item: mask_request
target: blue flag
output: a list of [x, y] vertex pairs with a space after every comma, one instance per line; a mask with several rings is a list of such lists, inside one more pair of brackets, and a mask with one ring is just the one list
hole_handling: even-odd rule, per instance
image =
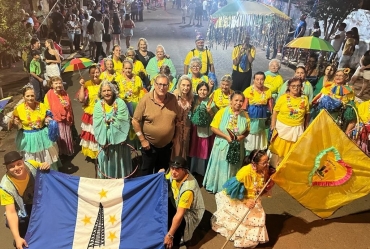
[[63, 174], [51, 170], [50, 173], [37, 172], [35, 188], [35, 194], [30, 224], [25, 238], [29, 246], [28, 249], [52, 248], [65, 249], [78, 248], [100, 248], [149, 249], [163, 248], [163, 240], [167, 232], [167, 211], [168, 199], [167, 184], [163, 173], [130, 179], [92, 179]]

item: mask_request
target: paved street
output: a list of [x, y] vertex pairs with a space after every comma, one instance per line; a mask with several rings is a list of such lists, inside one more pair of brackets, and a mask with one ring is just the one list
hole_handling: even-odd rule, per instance
[[[263, 206], [267, 215], [267, 229], [271, 241], [256, 248], [293, 249], [325, 249], [329, 248], [342, 249], [370, 249], [370, 239], [368, 235], [370, 230], [370, 195], [357, 200], [338, 210], [330, 219], [322, 220], [304, 207], [278, 186], [274, 186], [272, 197], [263, 199]], [[138, 38], [143, 37], [147, 38], [149, 42], [149, 50], [154, 51], [157, 44], [162, 44], [173, 61], [178, 73], [183, 73], [183, 60], [187, 52], [193, 48], [196, 32], [200, 32], [206, 37], [207, 26], [201, 27], [189, 26], [181, 24], [181, 11], [173, 9], [166, 10], [144, 11], [144, 22], [137, 23], [131, 45], [136, 47]], [[221, 248], [226, 239], [213, 232], [210, 227], [209, 222], [211, 215], [216, 210], [214, 195], [208, 193], [202, 189], [203, 196], [206, 206], [206, 212], [203, 219], [194, 236], [197, 243], [193, 248], [212, 249]], [[225, 74], [231, 73], [231, 58], [232, 46], [225, 50], [220, 46], [212, 48], [217, 78], [219, 79]], [[86, 177], [94, 177], [94, 165], [85, 161], [83, 156], [79, 152], [69, 164], [69, 173]], [[5, 218], [0, 216], [0, 249], [11, 249], [13, 240], [10, 232], [5, 226]], [[62, 75], [64, 80], [68, 83], [68, 93], [73, 99], [79, 87], [78, 78], [78, 73], [67, 73]], [[265, 52], [258, 49], [253, 71], [267, 71], [269, 61], [265, 59]], [[2, 149], [8, 150], [14, 150], [15, 130], [2, 141]], [[79, 126], [82, 113], [81, 105], [77, 101], [73, 101], [74, 112], [77, 126]], [[282, 66], [281, 73], [285, 80], [293, 75], [293, 69]], [[5, 172], [5, 168], [1, 167], [0, 172], [1, 177]], [[230, 249], [234, 246], [229, 242], [226, 248]], [[87, 72], [83, 71], [83, 77], [88, 78]], [[0, 152], [1, 161], [5, 152]], [[304, 152], [309, 153], [309, 148], [305, 148]], [[57, 249], [50, 244], [49, 249]], [[123, 39], [120, 44], [124, 47]], [[4, 212], [2, 206], [0, 212]], [[54, 231], [59, 233], [64, 231]]]

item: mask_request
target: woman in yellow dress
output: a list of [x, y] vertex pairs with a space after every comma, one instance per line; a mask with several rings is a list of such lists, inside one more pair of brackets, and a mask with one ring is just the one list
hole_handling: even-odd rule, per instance
[[120, 74], [121, 74], [123, 67], [123, 61], [121, 57], [121, 47], [119, 45], [115, 45], [113, 46], [112, 55], [112, 60], [114, 65], [114, 69], [117, 75]]
[[210, 80], [209, 80], [208, 76], [201, 74], [202, 63], [200, 59], [197, 57], [193, 57], [190, 61], [189, 66], [189, 70], [188, 77], [191, 79], [192, 83], [192, 88], [193, 94], [196, 94], [196, 89], [198, 84], [202, 82], [206, 82], [209, 86], [210, 92], [213, 92], [214, 88], [213, 90], [214, 82]]
[[266, 129], [269, 129], [266, 125], [266, 121], [272, 112], [273, 102], [272, 95], [270, 89], [264, 86], [265, 74], [262, 72], [258, 72], [254, 74], [253, 80], [253, 84], [246, 89], [243, 93], [245, 97], [245, 108], [247, 111], [250, 118], [250, 132], [244, 141], [245, 145], [246, 155], [249, 155], [251, 151], [256, 149], [263, 150], [267, 149], [267, 145], [268, 145]]
[[[246, 165], [241, 168], [236, 174], [236, 176], [232, 177], [223, 185], [224, 190], [215, 195], [217, 210], [211, 219], [212, 229], [225, 237], [229, 237], [236, 227], [243, 215], [249, 212], [248, 216], [244, 219], [231, 238], [231, 241], [234, 241], [234, 247], [239, 248], [254, 248], [260, 243], [265, 243], [269, 241], [267, 230], [265, 225], [266, 215], [262, 206], [261, 200], [261, 196], [266, 195], [273, 185], [271, 182], [264, 190], [262, 189], [270, 176], [269, 165], [269, 159], [265, 151], [257, 150], [253, 150], [246, 161]], [[256, 197], [263, 191], [256, 201]]]
[[210, 96], [210, 99], [212, 99], [216, 107], [219, 109], [226, 107], [230, 105], [230, 97], [234, 91], [231, 88], [232, 83], [232, 79], [231, 75], [224, 75], [221, 79], [220, 83], [220, 87], [213, 92]]
[[110, 58], [105, 58], [103, 59], [104, 63], [105, 71], [100, 74], [99, 78], [101, 81], [106, 80], [110, 82], [116, 81], [115, 80], [118, 75], [115, 70], [114, 68], [114, 64], [112, 59]]
[[81, 78], [80, 83], [81, 87], [80, 87], [78, 99], [83, 105], [83, 112], [81, 127], [81, 140], [80, 144], [82, 148], [81, 151], [86, 158], [96, 159], [98, 154], [99, 148], [98, 144], [95, 139], [93, 125], [93, 116], [92, 116], [95, 104], [98, 99], [98, 94], [100, 86], [101, 81], [100, 76], [100, 69], [95, 64], [89, 68], [89, 72], [91, 80], [85, 81]]
[[119, 97], [125, 101], [128, 106], [130, 113], [131, 117], [137, 105], [137, 104], [141, 98], [145, 93], [143, 86], [143, 84], [141, 78], [133, 73], [133, 64], [131, 60], [127, 60], [123, 61], [123, 69], [122, 73], [119, 78], [117, 78], [118, 83]]
[[265, 81], [264, 82], [265, 87], [269, 88], [271, 92], [273, 98], [276, 99], [280, 88], [283, 84], [284, 83], [283, 78], [280, 74], [279, 71], [281, 64], [280, 60], [276, 59], [272, 59], [269, 64], [269, 70], [265, 72], [264, 73], [266, 77]]
[[302, 93], [302, 85], [303, 83], [301, 78], [292, 78], [287, 83], [287, 92], [280, 97], [277, 101], [273, 111], [271, 123], [271, 129], [273, 132], [270, 147], [271, 152], [279, 156], [280, 161], [289, 151], [307, 127], [309, 122], [309, 104], [308, 97]]
[[24, 102], [20, 104], [14, 109], [13, 116], [10, 124], [18, 127], [18, 132], [15, 140], [17, 151], [19, 151], [24, 160], [34, 160], [41, 163], [45, 162], [49, 163], [51, 169], [56, 170], [62, 166], [59, 160], [58, 153], [58, 149], [56, 144], [50, 140], [48, 134], [49, 130], [47, 126], [52, 119], [52, 114], [47, 108], [47, 106], [35, 100], [35, 92], [33, 87], [29, 82], [22, 90]]
[[[350, 69], [341, 69], [336, 72], [334, 76], [334, 83], [323, 88], [317, 96], [313, 99], [312, 104], [317, 105], [318, 109], [326, 109], [331, 115], [335, 119], [339, 118], [340, 119], [342, 118], [340, 114], [341, 114], [343, 108], [350, 110], [353, 107], [347, 107], [348, 104], [354, 106], [355, 95], [351, 87], [346, 84], [349, 77], [348, 72], [349, 74]], [[337, 120], [340, 124], [343, 120]], [[344, 118], [350, 118], [345, 116]], [[346, 120], [348, 122], [352, 120]]]
[[147, 73], [143, 64], [141, 61], [136, 59], [136, 53], [134, 48], [133, 47], [129, 47], [126, 52], [126, 60], [132, 60], [133, 64], [133, 74], [134, 74], [140, 77], [146, 89], [149, 85], [149, 79]]

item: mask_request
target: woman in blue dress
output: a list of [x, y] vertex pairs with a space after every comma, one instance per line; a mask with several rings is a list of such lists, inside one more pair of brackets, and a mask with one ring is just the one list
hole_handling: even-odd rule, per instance
[[115, 86], [111, 83], [105, 80], [101, 84], [98, 95], [100, 100], [95, 104], [93, 116], [93, 125], [95, 134], [95, 138], [99, 146], [100, 151], [98, 155], [98, 178], [121, 178], [129, 175], [132, 171], [131, 150], [126, 144], [125, 145], [130, 126], [129, 119], [129, 111], [124, 101], [118, 97], [118, 92]]
[[[236, 91], [231, 95], [230, 106], [221, 109], [216, 113], [210, 126], [212, 131], [216, 136], [212, 149], [204, 179], [203, 185], [207, 191], [214, 193], [219, 192], [223, 190], [223, 184], [231, 177], [235, 176], [235, 175], [242, 165], [245, 154], [243, 141], [249, 132], [250, 121], [248, 115], [242, 108], [245, 98], [242, 92]], [[236, 135], [236, 139], [239, 143], [239, 160], [235, 163], [230, 163], [228, 159], [228, 152], [231, 144], [236, 142], [232, 140], [227, 129]]]

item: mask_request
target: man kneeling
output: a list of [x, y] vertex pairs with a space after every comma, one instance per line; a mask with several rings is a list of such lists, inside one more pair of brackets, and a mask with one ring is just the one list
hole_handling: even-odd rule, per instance
[[169, 187], [172, 189], [169, 191], [168, 216], [168, 232], [164, 239], [165, 248], [179, 248], [181, 239], [182, 236], [186, 246], [191, 239], [194, 231], [199, 224], [204, 214], [205, 208], [203, 200], [198, 183], [191, 173], [188, 170], [187, 163], [185, 159], [181, 157], [175, 157], [173, 161], [170, 162], [170, 172], [165, 176], [169, 181]]
[[10, 229], [14, 239], [14, 244], [17, 249], [21, 249], [25, 246], [28, 247], [27, 243], [24, 239], [27, 230], [32, 208], [36, 173], [38, 167], [42, 170], [47, 170], [51, 167], [47, 162], [42, 163], [32, 160], [24, 161], [21, 155], [17, 151], [12, 151], [4, 155], [4, 164], [6, 167], [6, 173], [3, 177], [0, 184], [0, 201], [2, 206], [5, 206], [7, 225]]

